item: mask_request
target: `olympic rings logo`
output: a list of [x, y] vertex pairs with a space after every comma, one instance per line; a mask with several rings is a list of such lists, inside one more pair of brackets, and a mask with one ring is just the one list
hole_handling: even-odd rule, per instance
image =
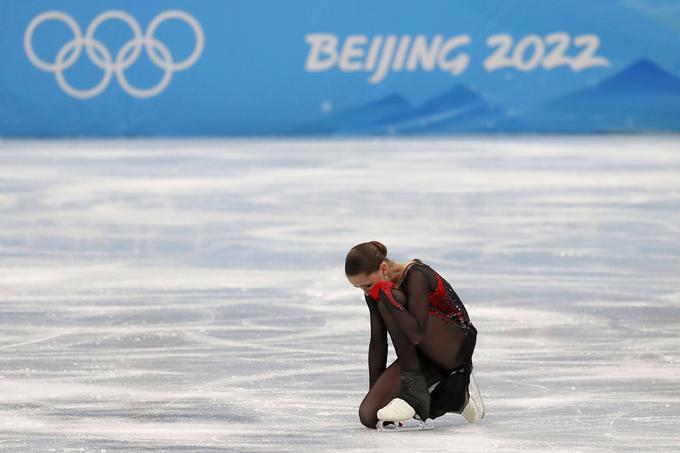
[[[54, 73], [58, 84], [64, 92], [75, 98], [82, 99], [92, 98], [100, 94], [107, 88], [113, 74], [124, 91], [137, 98], [149, 98], [159, 94], [169, 85], [174, 72], [186, 70], [200, 58], [204, 45], [204, 35], [201, 26], [193, 16], [181, 10], [168, 10], [156, 16], [150, 23], [144, 35], [136, 20], [126, 12], [119, 10], [110, 10], [95, 17], [88, 27], [84, 37], [77, 22], [68, 14], [58, 11], [47, 11], [36, 16], [27, 27], [24, 37], [24, 48], [29, 60], [38, 68], [44, 71]], [[193, 52], [183, 61], [175, 62], [167, 46], [153, 36], [161, 23], [171, 19], [177, 19], [183, 21], [191, 27], [195, 36], [195, 46]], [[69, 27], [74, 37], [63, 45], [57, 54], [53, 63], [44, 61], [37, 56], [33, 48], [33, 34], [40, 25], [49, 20], [61, 21]], [[72, 86], [65, 78], [64, 71], [74, 65], [82, 53], [83, 46], [91, 62], [105, 72], [101, 81], [92, 88], [78, 89]], [[164, 71], [160, 82], [151, 88], [142, 89], [131, 85], [125, 75], [125, 71], [136, 62], [143, 48], [152, 63]], [[110, 20], [118, 20], [128, 24], [134, 36], [120, 48], [114, 59], [109, 49], [100, 41], [95, 38], [97, 28], [103, 23]]]

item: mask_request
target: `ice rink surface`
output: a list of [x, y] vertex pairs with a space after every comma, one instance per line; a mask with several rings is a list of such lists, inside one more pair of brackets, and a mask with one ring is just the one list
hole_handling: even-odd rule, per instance
[[[340, 451], [429, 452], [567, 452], [680, 451], [680, 137], [521, 138], [439, 140], [237, 141], [2, 141], [0, 149], [0, 451], [211, 451], [258, 452]], [[346, 281], [343, 270], [345, 254], [352, 245], [369, 240], [383, 241], [394, 260], [423, 259], [450, 281], [466, 305], [479, 332], [474, 371], [488, 411], [485, 420], [473, 426], [454, 413], [435, 420], [436, 430], [405, 433], [380, 433], [361, 426], [356, 410], [367, 389], [368, 312], [361, 293]]]

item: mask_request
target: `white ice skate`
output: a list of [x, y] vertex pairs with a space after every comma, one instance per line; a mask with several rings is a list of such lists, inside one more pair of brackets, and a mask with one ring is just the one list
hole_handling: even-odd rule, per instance
[[473, 374], [471, 372], [470, 376], [470, 380], [468, 388], [469, 398], [467, 403], [461, 413], [466, 420], [470, 423], [474, 423], [483, 418], [485, 414], [485, 410], [481, 395], [478, 388]]
[[382, 421], [387, 421], [396, 422], [408, 420], [414, 417], [416, 413], [413, 407], [401, 398], [394, 398], [384, 407], [377, 411], [377, 418]]
[[377, 416], [379, 420], [376, 426], [378, 430], [392, 432], [418, 430], [430, 429], [433, 427], [426, 422], [420, 419], [416, 413], [413, 407], [401, 398], [394, 398], [384, 407], [377, 412]]

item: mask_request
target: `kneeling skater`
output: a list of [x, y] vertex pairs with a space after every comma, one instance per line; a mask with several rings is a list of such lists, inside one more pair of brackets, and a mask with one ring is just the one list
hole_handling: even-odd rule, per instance
[[[345, 265], [346, 276], [352, 285], [363, 290], [370, 314], [371, 335], [368, 354], [369, 376], [369, 390], [359, 407], [359, 417], [362, 424], [370, 428], [382, 427], [415, 418], [422, 422], [452, 412], [461, 414], [472, 424], [484, 416], [484, 407], [472, 373], [472, 356], [476, 342], [477, 331], [471, 322], [463, 304], [449, 283], [428, 265], [417, 259], [402, 263], [387, 259], [387, 248], [377, 240], [356, 245], [348, 252]], [[388, 332], [398, 358], [386, 369]]]

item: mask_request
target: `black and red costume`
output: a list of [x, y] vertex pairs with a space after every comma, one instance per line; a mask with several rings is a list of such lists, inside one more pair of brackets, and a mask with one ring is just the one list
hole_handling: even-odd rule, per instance
[[[434, 316], [462, 330], [463, 336], [456, 357], [457, 366], [452, 369], [441, 369], [446, 384], [437, 386], [431, 392], [431, 403], [430, 410], [432, 418], [451, 412], [462, 410], [468, 399], [467, 391], [472, 365], [472, 356], [476, 342], [477, 331], [471, 322], [466, 308], [450, 284], [433, 269], [419, 259], [415, 259], [406, 266], [398, 282], [384, 281], [375, 284], [365, 299], [370, 309], [375, 309], [370, 304], [388, 304], [401, 331], [416, 345], [420, 343], [429, 316]], [[377, 338], [373, 338], [374, 327], [372, 324], [372, 337], [369, 347], [369, 376], [371, 388], [385, 368], [387, 353], [384, 342]], [[382, 331], [378, 327], [374, 331]]]

